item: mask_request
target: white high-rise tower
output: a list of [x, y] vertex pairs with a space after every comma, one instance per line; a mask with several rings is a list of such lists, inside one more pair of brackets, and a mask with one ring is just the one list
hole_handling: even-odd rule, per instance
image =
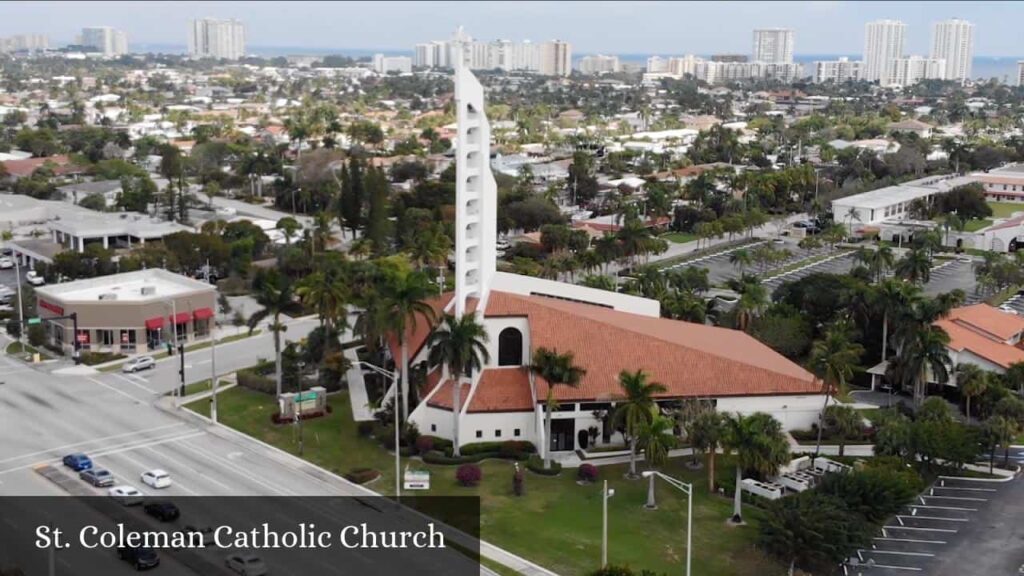
[[776, 29], [755, 29], [753, 33], [753, 61], [772, 63], [791, 63], [793, 59], [794, 34], [792, 29], [774, 28]]
[[865, 35], [864, 64], [861, 78], [870, 82], [879, 81], [884, 85], [889, 85], [895, 83], [895, 61], [903, 57], [905, 26], [902, 22], [894, 20], [879, 20], [866, 24]]
[[973, 42], [974, 24], [958, 18], [934, 23], [932, 27], [932, 38], [931, 59], [945, 59], [945, 80], [957, 80], [962, 83], [970, 78], [974, 47]]
[[497, 186], [490, 167], [490, 127], [485, 112], [484, 90], [469, 68], [464, 34], [460, 28], [453, 42], [455, 97], [457, 128], [456, 154], [455, 275], [454, 313], [458, 318], [467, 310], [469, 299], [479, 299], [478, 310], [484, 310], [491, 281], [496, 271], [497, 211]]

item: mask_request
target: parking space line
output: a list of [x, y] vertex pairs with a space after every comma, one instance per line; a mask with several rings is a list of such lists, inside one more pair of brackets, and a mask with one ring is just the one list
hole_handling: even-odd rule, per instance
[[901, 566], [887, 565], [877, 564], [877, 563], [870, 567], [872, 568], [876, 568], [897, 570], [922, 571], [922, 568]]
[[880, 554], [901, 555], [923, 557], [933, 557], [936, 555], [932, 553], [911, 552], [893, 551], [880, 550], [874, 549], [866, 549], [862, 551], [865, 552], [875, 554]]
[[931, 532], [952, 533], [956, 533], [959, 531], [955, 529], [948, 529], [930, 528], [918, 527], [904, 526], [892, 525], [883, 526], [885, 529], [898, 530], [925, 531]]
[[950, 518], [934, 517], [929, 516], [907, 515], [897, 515], [896, 518], [904, 518], [926, 520], [936, 520], [956, 522], [969, 522], [969, 519]]
[[971, 512], [975, 512], [979, 509], [973, 508], [957, 507], [939, 506], [931, 505], [915, 504], [911, 504], [906, 507], [913, 508], [932, 509], [943, 510], [960, 511]]
[[919, 498], [923, 500], [926, 499], [943, 499], [963, 501], [986, 502], [989, 500], [985, 498], [965, 497], [952, 496], [932, 495], [921, 495]]
[[933, 544], [946, 544], [948, 541], [933, 540], [911, 539], [896, 538], [880, 537], [874, 537], [873, 540], [882, 541], [901, 542], [910, 543]]
[[934, 486], [930, 489], [933, 496], [934, 494], [934, 490], [938, 489], [941, 490], [958, 490], [963, 491], [986, 492], [997, 492], [997, 490], [992, 488], [983, 488], [965, 487], [943, 486]]

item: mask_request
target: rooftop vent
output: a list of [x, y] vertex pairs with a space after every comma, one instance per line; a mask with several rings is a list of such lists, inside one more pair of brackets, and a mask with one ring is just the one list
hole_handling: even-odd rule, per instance
[[141, 295], [145, 296], [154, 295], [156, 292], [156, 286], [142, 286], [141, 289]]
[[104, 301], [117, 300], [117, 294], [113, 293], [104, 293], [99, 295], [99, 299], [100, 301]]

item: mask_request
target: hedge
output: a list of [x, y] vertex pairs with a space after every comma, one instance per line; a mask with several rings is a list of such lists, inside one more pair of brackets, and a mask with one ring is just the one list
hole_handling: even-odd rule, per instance
[[85, 351], [80, 354], [80, 359], [83, 364], [91, 366], [111, 361], [123, 359], [127, 357], [126, 355], [112, 352], [105, 352]]
[[486, 452], [487, 453], [502, 453], [510, 456], [522, 454], [531, 454], [536, 453], [536, 448], [532, 442], [507, 440], [508, 441], [500, 441], [473, 443], [465, 445], [460, 450], [463, 455], [469, 455]]
[[276, 383], [274, 379], [263, 376], [247, 369], [237, 372], [237, 382], [239, 386], [264, 393], [276, 393]]
[[381, 473], [377, 470], [368, 468], [354, 468], [343, 476], [348, 480], [359, 485], [365, 484], [380, 477]]
[[556, 461], [552, 461], [550, 469], [545, 469], [543, 460], [539, 455], [533, 454], [528, 460], [526, 466], [530, 471], [540, 475], [553, 476], [560, 474], [562, 468], [561, 464]]

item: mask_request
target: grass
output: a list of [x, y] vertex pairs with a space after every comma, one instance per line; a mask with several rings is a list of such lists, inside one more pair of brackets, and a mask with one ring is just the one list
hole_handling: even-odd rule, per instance
[[[463, 488], [454, 481], [455, 466], [435, 466], [416, 462], [416, 467], [432, 471], [431, 495], [478, 495], [481, 499], [481, 532], [484, 539], [566, 576], [587, 574], [598, 566], [600, 555], [601, 519], [601, 483], [579, 486], [571, 469], [554, 478], [527, 473], [523, 498], [512, 495], [512, 463], [494, 460], [481, 463], [484, 479], [478, 488]], [[685, 496], [663, 483], [657, 484], [658, 511], [644, 511], [647, 482], [625, 480], [626, 465], [601, 466], [601, 475], [617, 493], [609, 502], [609, 562], [662, 573], [680, 573], [685, 559]], [[746, 526], [733, 527], [726, 524], [732, 508], [732, 499], [708, 494], [705, 470], [689, 471], [681, 459], [673, 459], [663, 472], [694, 484], [693, 569], [697, 575], [781, 575], [785, 570], [755, 547], [761, 510], [745, 505]], [[373, 440], [357, 436], [346, 392], [329, 396], [332, 414], [305, 422], [305, 458], [340, 475], [360, 466], [379, 470], [383, 476], [368, 487], [386, 494], [394, 484], [394, 459]], [[297, 434], [293, 425], [273, 426], [269, 417], [276, 405], [271, 397], [236, 386], [219, 396], [219, 418], [222, 423], [297, 455]], [[718, 477], [731, 477], [729, 458], [719, 457]], [[199, 401], [187, 407], [208, 416], [209, 402]]]
[[660, 238], [676, 243], [685, 243], [697, 240], [697, 235], [678, 232], [669, 232], [671, 233], [662, 234]]
[[11, 343], [5, 348], [5, 353], [9, 355], [16, 355], [26, 353], [30, 354], [39, 353], [44, 358], [48, 357], [48, 354], [30, 345], [16, 341]]
[[965, 223], [964, 230], [968, 232], [975, 232], [982, 229], [992, 225], [994, 220], [988, 219], [973, 219]]
[[[208, 391], [211, 389], [211, 379], [207, 379], [200, 381], [185, 385], [185, 396], [188, 396]], [[225, 380], [219, 380], [219, 389], [231, 383]], [[172, 395], [176, 393], [176, 390], [168, 391], [166, 395]]]
[[993, 217], [998, 218], [1010, 218], [1014, 212], [1024, 211], [1024, 203], [1008, 202], [987, 202], [988, 206], [992, 209]]

